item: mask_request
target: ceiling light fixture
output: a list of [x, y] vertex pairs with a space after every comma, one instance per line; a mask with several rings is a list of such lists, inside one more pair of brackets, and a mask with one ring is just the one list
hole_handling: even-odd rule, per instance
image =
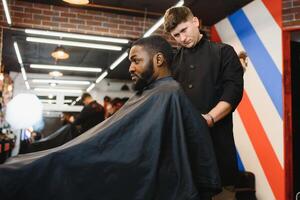
[[34, 83], [48, 83], [46, 84], [51, 83], [61, 84], [76, 85], [89, 85], [90, 83], [90, 81], [82, 81], [68, 80], [64, 80], [48, 79], [32, 79], [31, 81]]
[[40, 99], [41, 103], [48, 103], [49, 104], [56, 103], [56, 100], [50, 100], [44, 99]]
[[27, 77], [24, 67], [21, 67], [21, 71], [24, 81], [27, 81]]
[[109, 72], [105, 71], [97, 78], [96, 83], [98, 83], [105, 78], [108, 74], [108, 73]]
[[81, 100], [81, 96], [78, 96], [76, 100], [74, 101], [79, 102], [77, 101]]
[[64, 103], [71, 103], [73, 101], [71, 99], [68, 99], [64, 100]]
[[50, 83], [51, 88], [52, 87], [56, 87], [57, 85], [57, 83]]
[[128, 52], [127, 51], [125, 52], [116, 60], [111, 64], [110, 69], [111, 70], [112, 70], [118, 66], [128, 55]]
[[72, 105], [73, 106], [74, 105], [81, 100], [81, 96], [78, 96], [76, 100], [72, 102], [71, 106]]
[[130, 91], [130, 90], [127, 84], [124, 84], [121, 88], [120, 90], [123, 91]]
[[14, 47], [17, 57], [19, 64], [22, 65], [23, 63], [19, 48], [17, 42], [14, 42]]
[[6, 0], [2, 0], [2, 2], [4, 9], [7, 21], [7, 22], [10, 26], [12, 22], [11, 19], [11, 18], [8, 7], [7, 2]]
[[63, 47], [59, 46], [55, 48], [55, 49], [51, 54], [52, 57], [56, 60], [64, 60], [69, 58], [69, 54], [67, 53]]
[[15, 52], [17, 56], [17, 58], [21, 68], [21, 72], [24, 80], [25, 81], [25, 85], [27, 89], [30, 89], [29, 82], [28, 84], [26, 72], [24, 67], [23, 64], [22, 58], [20, 52], [18, 45], [18, 43], [16, 42], [14, 42], [14, 46]]
[[[49, 99], [41, 99], [39, 100], [43, 103], [56, 103], [57, 100]], [[64, 103], [70, 103], [73, 101], [69, 99], [66, 100], [64, 100]]]
[[129, 43], [129, 40], [120, 38], [107, 37], [88, 35], [78, 34], [72, 33], [68, 33], [51, 31], [32, 29], [25, 29], [25, 32], [29, 34], [37, 35], [50, 36], [62, 38], [68, 38], [84, 40], [97, 41], [107, 42], [116, 43], [125, 44]]
[[53, 72], [49, 72], [49, 75], [53, 77], [59, 77], [63, 76], [63, 73], [62, 73], [58, 71], [51, 71]]
[[70, 4], [83, 5], [89, 4], [89, 0], [64, 0], [62, 1], [66, 2]]
[[28, 90], [30, 90], [30, 87], [28, 81], [25, 81], [25, 85]]
[[93, 83], [85, 90], [88, 92], [89, 92], [95, 87], [95, 83]]
[[82, 93], [82, 90], [68, 89], [60, 89], [44, 88], [34, 88], [35, 91], [42, 92], [55, 92], [70, 93]]
[[79, 42], [62, 40], [54, 39], [41, 38], [33, 37], [26, 37], [26, 41], [40, 43], [53, 44], [60, 45], [71, 46], [87, 48], [101, 49], [108, 50], [118, 51], [122, 50], [122, 47], [120, 46], [111, 45], [99, 44], [91, 43]]
[[43, 69], [61, 70], [71, 71], [75, 71], [90, 72], [101, 72], [102, 70], [101, 68], [87, 67], [83, 67], [67, 66], [51, 65], [35, 64], [30, 64], [30, 68]]
[[143, 38], [150, 36], [153, 32], [157, 30], [163, 23], [164, 22], [164, 18], [160, 18], [158, 22], [157, 22], [146, 32], [145, 33], [143, 36]]

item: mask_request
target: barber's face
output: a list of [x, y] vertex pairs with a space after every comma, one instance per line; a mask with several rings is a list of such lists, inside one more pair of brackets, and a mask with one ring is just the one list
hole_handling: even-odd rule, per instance
[[194, 17], [185, 22], [183, 22], [179, 24], [170, 32], [174, 39], [182, 46], [186, 48], [191, 48], [195, 46], [198, 42], [200, 38], [201, 35], [199, 31], [199, 22], [198, 18]]
[[129, 59], [131, 63], [129, 69], [129, 71], [131, 75], [131, 77], [134, 82], [134, 89], [138, 91], [141, 90], [151, 82], [153, 75], [154, 71], [153, 62], [151, 55], [146, 51], [145, 52], [144, 47], [135, 45], [130, 49], [129, 58]]
[[82, 102], [85, 106], [89, 104], [88, 102], [88, 98], [84, 98], [86, 99], [82, 100]]

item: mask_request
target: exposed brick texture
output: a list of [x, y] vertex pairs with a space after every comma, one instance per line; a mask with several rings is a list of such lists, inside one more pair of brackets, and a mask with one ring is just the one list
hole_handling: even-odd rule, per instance
[[[143, 30], [148, 28], [157, 21], [154, 19], [146, 19], [144, 24], [144, 19], [141, 17], [125, 17], [122, 15], [107, 13], [98, 11], [75, 8], [71, 8], [40, 4], [21, 1], [11, 0], [9, 3], [9, 7], [13, 22], [12, 26], [16, 27], [44, 29], [68, 32], [76, 32], [88, 34], [103, 35], [107, 36], [122, 37], [132, 39], [138, 38], [143, 34]], [[3, 13], [2, 15], [1, 21], [5, 20]], [[141, 27], [141, 29], [134, 29], [137, 27]], [[125, 27], [126, 25], [126, 29], [122, 29]]]
[[[152, 26], [158, 19], [155, 19], [131, 16], [127, 15], [115, 14], [106, 12], [76, 8], [63, 7], [57, 6], [26, 2], [21, 0], [9, 0], [9, 8], [12, 20], [12, 27], [29, 28], [52, 30], [58, 31], [80, 33], [98, 35], [118, 37], [132, 39], [136, 39], [142, 36], [144, 32]], [[5, 16], [2, 3], [0, 1], [0, 30], [5, 27], [8, 27]], [[168, 35], [163, 33], [163, 28], [162, 26], [154, 33], [162, 35], [165, 37], [175, 46], [175, 42]], [[204, 27], [209, 36], [209, 27]], [[0, 34], [2, 34], [1, 30]], [[1, 56], [1, 49], [0, 54]]]
[[282, 14], [283, 26], [286, 28], [299, 27], [300, 25], [300, 0], [283, 0], [282, 3], [282, 7], [283, 11]]

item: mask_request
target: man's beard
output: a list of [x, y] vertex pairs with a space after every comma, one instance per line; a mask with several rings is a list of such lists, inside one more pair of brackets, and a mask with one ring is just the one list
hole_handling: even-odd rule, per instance
[[137, 77], [137, 81], [133, 84], [133, 90], [137, 91], [141, 91], [152, 82], [152, 78], [154, 71], [153, 66], [153, 62], [151, 62], [151, 64], [150, 62], [146, 68], [146, 72], [145, 70], [142, 74], [139, 75], [137, 74], [133, 74]]

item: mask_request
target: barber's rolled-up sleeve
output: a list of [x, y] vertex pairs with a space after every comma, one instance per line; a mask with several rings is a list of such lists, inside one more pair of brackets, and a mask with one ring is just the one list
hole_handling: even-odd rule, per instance
[[220, 101], [224, 101], [229, 103], [232, 107], [232, 111], [234, 111], [238, 105], [242, 98], [243, 92], [243, 87], [244, 83], [243, 78], [243, 68], [238, 57], [236, 53], [232, 47], [228, 45], [224, 45], [221, 50], [221, 62], [222, 68], [221, 66], [222, 74], [222, 81], [223, 93], [221, 96]]

